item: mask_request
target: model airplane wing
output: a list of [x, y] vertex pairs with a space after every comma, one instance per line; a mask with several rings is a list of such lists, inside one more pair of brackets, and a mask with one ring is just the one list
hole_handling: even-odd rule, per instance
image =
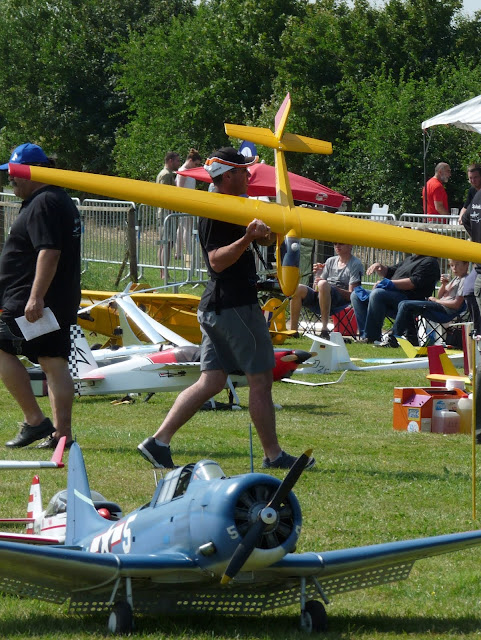
[[[217, 193], [212, 193], [122, 178], [11, 163], [8, 170], [12, 177], [17, 177], [146, 204], [246, 226], [255, 218], [261, 219], [277, 234], [278, 278], [284, 294], [288, 296], [293, 294], [298, 284], [299, 274], [300, 237], [365, 246], [417, 254], [481, 262], [481, 248], [478, 244], [455, 238], [392, 226], [380, 222], [360, 220], [354, 218], [310, 210], [294, 206], [284, 152], [332, 153], [330, 143], [289, 133], [284, 131], [291, 104], [289, 93], [275, 117], [275, 132], [264, 129], [226, 125], [227, 135], [240, 136], [246, 140], [275, 148], [276, 194], [276, 203], [270, 203]], [[286, 250], [281, 252], [281, 243]]]
[[44, 597], [48, 595], [48, 601], [63, 602], [77, 592], [86, 589], [103, 590], [110, 593], [117, 578], [129, 576], [141, 579], [151, 579], [168, 582], [178, 582], [176, 577], [187, 571], [191, 574], [190, 579], [200, 581], [205, 579], [193, 560], [182, 553], [170, 552], [155, 556], [150, 555], [118, 556], [111, 554], [95, 554], [62, 547], [34, 547], [13, 542], [0, 542], [0, 591], [14, 594]]
[[432, 374], [427, 374], [426, 377], [429, 380], [439, 382], [447, 382], [448, 380], [452, 380], [465, 383], [467, 385], [472, 385], [472, 379], [468, 376], [463, 375], [441, 374], [434, 373]]
[[51, 460], [47, 461], [24, 461], [4, 460], [0, 461], [0, 469], [28, 469], [51, 468], [63, 468], [64, 466], [62, 459], [66, 441], [66, 436], [61, 437], [53, 454]]
[[[140, 582], [148, 580], [161, 589], [178, 587], [180, 578], [186, 583], [204, 583], [213, 592], [224, 593], [225, 598], [229, 598], [229, 591], [246, 586], [246, 577], [241, 573], [238, 580], [234, 579], [228, 588], [215, 584], [197, 565], [194, 559], [182, 553], [172, 551], [158, 555], [137, 555], [94, 554], [62, 547], [32, 547], [16, 543], [0, 542], [0, 590], [4, 592], [41, 597], [57, 602], [62, 602], [84, 590], [95, 590], [96, 603], [107, 603], [116, 579], [129, 577]], [[424, 558], [464, 549], [481, 544], [481, 531], [469, 532], [319, 553], [289, 554], [272, 566], [257, 570], [249, 578], [250, 587], [259, 584], [275, 586], [298, 578], [315, 579], [307, 588], [308, 593], [320, 590], [327, 596], [370, 587], [407, 578], [415, 561]]]
[[[56, 545], [61, 544], [61, 540], [57, 538], [50, 537], [38, 535], [21, 533], [16, 533], [0, 532], [0, 541], [21, 543], [39, 545]], [[5, 523], [5, 520], [1, 521]]]
[[285, 576], [292, 575], [316, 578], [323, 592], [328, 596], [405, 579], [407, 578], [415, 561], [424, 558], [465, 549], [481, 544], [481, 531], [468, 532], [396, 542], [318, 553], [288, 554], [274, 566], [270, 568]]
[[347, 373], [346, 369], [340, 376], [337, 380], [332, 381], [315, 383], [291, 378], [282, 378], [282, 382], [297, 384], [301, 385], [314, 387], [330, 385], [341, 383], [344, 379]]
[[177, 346], [191, 346], [192, 343], [171, 330], [162, 325], [139, 308], [130, 296], [123, 296], [116, 299], [116, 303], [124, 312], [152, 342], [154, 344], [167, 341]]

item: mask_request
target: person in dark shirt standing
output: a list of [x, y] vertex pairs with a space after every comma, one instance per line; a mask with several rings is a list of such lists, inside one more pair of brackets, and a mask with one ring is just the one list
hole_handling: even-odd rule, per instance
[[[272, 244], [274, 237], [269, 228], [262, 220], [254, 219], [247, 227], [203, 218], [199, 221], [199, 239], [210, 278], [199, 305], [198, 316], [203, 336], [201, 348], [201, 374], [198, 381], [180, 393], [165, 419], [155, 434], [138, 445], [139, 452], [157, 468], [174, 467], [170, 451], [170, 440], [180, 427], [188, 421], [205, 402], [223, 389], [229, 373], [240, 370], [245, 373], [249, 386], [249, 411], [264, 450], [263, 468], [290, 468], [297, 459], [281, 450], [276, 433], [275, 412], [272, 399], [272, 369], [274, 365], [273, 349], [266, 323], [258, 303], [256, 285], [257, 277], [254, 257], [251, 245], [254, 241], [260, 244]], [[217, 192], [233, 196], [242, 196], [246, 194], [249, 175], [248, 169], [258, 158], [247, 158], [231, 147], [225, 147], [214, 152], [204, 166], [213, 180]], [[306, 467], [312, 466], [315, 461], [311, 458]]]
[[[463, 290], [468, 310], [474, 325], [474, 329], [477, 334], [481, 334], [481, 314], [474, 292], [474, 288], [477, 275], [476, 269], [474, 267], [466, 279]], [[463, 218], [465, 213], [477, 192], [481, 189], [481, 164], [475, 163], [468, 166], [467, 170], [467, 174], [470, 185], [463, 207], [461, 210], [458, 223], [463, 226]]]
[[[60, 188], [20, 178], [10, 179], [14, 193], [23, 200], [19, 214], [13, 223], [0, 258], [0, 300], [2, 312], [0, 319], [0, 378], [23, 411], [24, 419], [16, 436], [5, 444], [9, 447], [22, 447], [43, 439], [37, 448], [54, 448], [60, 437], [67, 436], [67, 445], [72, 442], [71, 423], [74, 388], [68, 365], [68, 358], [71, 350], [70, 325], [75, 323], [80, 300], [80, 246], [81, 228], [79, 212], [66, 192]], [[34, 396], [27, 371], [18, 358], [21, 354], [42, 367], [47, 379], [53, 422], [44, 415]], [[29, 323], [34, 323], [42, 317], [47, 306], [55, 316], [60, 328], [30, 340], [25, 340], [15, 319], [23, 315]], [[14, 149], [9, 163], [52, 166], [52, 162], [38, 145], [26, 143]], [[0, 170], [9, 170], [7, 163], [0, 166]]]

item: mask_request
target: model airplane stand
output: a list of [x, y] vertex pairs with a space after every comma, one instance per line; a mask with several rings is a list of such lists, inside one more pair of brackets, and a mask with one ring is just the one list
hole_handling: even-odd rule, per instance
[[337, 332], [331, 332], [329, 341], [318, 337], [316, 335], [308, 333], [304, 335], [313, 341], [309, 351], [317, 353], [314, 357], [306, 361], [306, 367], [298, 368], [296, 374], [325, 374], [355, 368], [351, 361], [341, 334]]
[[413, 388], [408, 387], [404, 388], [394, 388], [393, 413], [393, 428], [398, 431], [438, 433], [458, 433], [460, 418], [456, 412], [458, 400], [466, 395], [462, 390], [456, 388], [452, 389], [441, 387]]

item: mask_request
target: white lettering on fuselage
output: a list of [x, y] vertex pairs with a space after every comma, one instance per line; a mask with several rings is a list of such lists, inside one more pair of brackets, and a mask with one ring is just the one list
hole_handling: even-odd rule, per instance
[[136, 515], [132, 515], [125, 521], [113, 525], [106, 531], [94, 537], [90, 544], [89, 551], [93, 553], [106, 553], [115, 552], [115, 546], [121, 543], [123, 552], [128, 553], [130, 552], [132, 544], [132, 533], [129, 525], [136, 519]]

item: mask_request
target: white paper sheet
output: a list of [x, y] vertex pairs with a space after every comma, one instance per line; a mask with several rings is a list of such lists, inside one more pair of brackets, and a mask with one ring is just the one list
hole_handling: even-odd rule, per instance
[[24, 337], [27, 341], [59, 329], [60, 327], [55, 316], [49, 307], [43, 309], [43, 315], [40, 319], [33, 323], [29, 322], [24, 315], [15, 319]]

